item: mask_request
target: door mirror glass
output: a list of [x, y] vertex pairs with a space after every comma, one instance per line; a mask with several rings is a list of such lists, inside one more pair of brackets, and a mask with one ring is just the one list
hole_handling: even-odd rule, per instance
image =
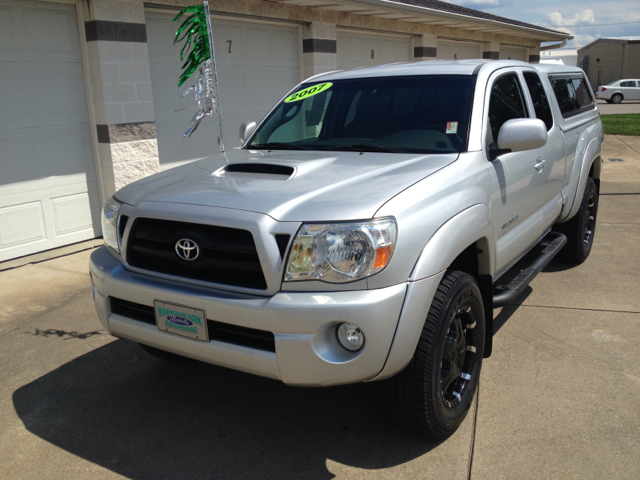
[[244, 122], [240, 125], [239, 132], [239, 136], [242, 143], [246, 143], [245, 142], [252, 134], [255, 130], [257, 126], [256, 122]]
[[509, 150], [512, 152], [531, 150], [543, 147], [547, 142], [547, 129], [545, 123], [538, 119], [522, 118], [520, 119], [512, 119], [505, 122], [500, 129], [498, 137], [498, 148], [501, 150]]

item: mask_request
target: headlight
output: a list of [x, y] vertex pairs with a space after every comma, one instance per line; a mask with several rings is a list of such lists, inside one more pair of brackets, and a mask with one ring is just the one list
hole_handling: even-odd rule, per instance
[[119, 212], [122, 204], [112, 197], [105, 202], [102, 212], [102, 229], [104, 241], [106, 245], [112, 248], [117, 252], [120, 253], [117, 229]]
[[361, 223], [311, 224], [303, 224], [294, 241], [289, 258], [284, 281], [307, 280], [316, 279], [331, 283], [342, 283], [361, 279], [382, 271], [388, 264], [394, 251], [397, 237], [397, 227], [395, 219], [389, 217]]

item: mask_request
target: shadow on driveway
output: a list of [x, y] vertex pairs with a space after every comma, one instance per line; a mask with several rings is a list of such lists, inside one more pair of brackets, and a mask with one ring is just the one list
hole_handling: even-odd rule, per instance
[[29, 431], [66, 451], [130, 478], [297, 478], [334, 478], [326, 466], [327, 459], [361, 469], [378, 469], [402, 464], [422, 455], [439, 445], [413, 436], [403, 429], [386, 412], [374, 383], [319, 389], [287, 387], [282, 383], [201, 363], [171, 364], [151, 358], [132, 342], [117, 340], [72, 361], [16, 391], [13, 396], [15, 410]]

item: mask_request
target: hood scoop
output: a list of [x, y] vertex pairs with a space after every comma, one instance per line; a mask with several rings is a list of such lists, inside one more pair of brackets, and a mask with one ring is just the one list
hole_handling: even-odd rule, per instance
[[244, 173], [268, 175], [284, 176], [288, 177], [292, 176], [295, 170], [294, 168], [290, 166], [266, 163], [236, 163], [227, 165], [220, 170], [226, 173]]

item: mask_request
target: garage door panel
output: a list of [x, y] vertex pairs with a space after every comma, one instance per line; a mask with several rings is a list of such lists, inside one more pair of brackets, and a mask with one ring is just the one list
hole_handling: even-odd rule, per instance
[[70, 183], [77, 183], [77, 174], [81, 174], [87, 182], [96, 180], [95, 171], [88, 163], [92, 162], [92, 146], [90, 134], [86, 129], [75, 126], [65, 126], [47, 129], [49, 134], [36, 137], [35, 150], [38, 168], [38, 178], [58, 177], [56, 183], [60, 184], [66, 181]]
[[[151, 78], [155, 80], [152, 83], [152, 92], [155, 110], [160, 110], [164, 116], [184, 115], [184, 113], [177, 114], [175, 110], [193, 105], [193, 96], [187, 99], [178, 94], [177, 79], [179, 75], [179, 70], [175, 65], [159, 64], [151, 64], [150, 67]], [[186, 82], [183, 86], [182, 91], [186, 90], [193, 82]]]
[[10, 185], [31, 180], [38, 178], [37, 173], [37, 165], [34, 141], [32, 137], [25, 135], [28, 138], [6, 139], [3, 138], [2, 132], [0, 132], [0, 186], [6, 185]]
[[172, 22], [172, 17], [148, 12], [145, 14], [147, 23], [152, 22], [154, 28], [147, 28], [147, 37], [149, 57], [152, 64], [165, 63], [175, 64], [176, 60], [176, 55], [182, 47], [182, 45], [178, 48], [173, 42], [174, 37], [176, 30], [175, 26], [179, 22]]
[[243, 45], [250, 46], [249, 48], [245, 48], [243, 53], [247, 58], [254, 59], [272, 59], [272, 46], [269, 32], [267, 28], [256, 28], [246, 27], [245, 29]]
[[450, 41], [443, 41], [439, 40], [437, 44], [437, 59], [450, 60], [477, 59], [482, 58], [482, 49], [480, 44]]
[[73, 61], [79, 52], [78, 33], [78, 28], [75, 15], [71, 15], [69, 9], [61, 9], [54, 5], [50, 7], [24, 8], [24, 13], [26, 41], [30, 52], [55, 52], [57, 57], [68, 53]]
[[384, 35], [375, 35], [339, 32], [337, 33], [337, 66], [341, 69], [346, 69], [360, 67], [371, 67], [385, 64], [401, 62], [409, 62], [411, 59], [411, 39], [408, 37], [395, 37]]
[[279, 30], [272, 32], [272, 46], [273, 58], [286, 60], [290, 62], [297, 62], [299, 53], [298, 48], [298, 37], [297, 30], [285, 31]]
[[0, 261], [47, 249], [54, 248], [95, 237], [100, 231], [99, 220], [100, 206], [96, 183], [81, 182], [76, 184], [45, 189], [41, 200], [30, 201], [31, 192], [24, 192], [0, 197]]
[[[0, 248], [4, 248], [46, 240], [46, 234], [44, 222], [44, 213], [43, 206], [41, 201], [37, 201], [3, 207], [5, 208], [0, 207]], [[0, 261], [2, 258], [2, 250], [0, 250]]]
[[0, 62], [0, 130], [26, 128], [34, 126], [41, 126], [67, 124], [88, 124], [88, 110], [84, 94], [85, 88], [82, 65], [46, 62], [31, 63], [15, 62]]
[[18, 52], [19, 50], [20, 39], [18, 38], [19, 34], [16, 30], [17, 20], [14, 16], [19, 15], [19, 10], [18, 10], [7, 5], [0, 5], [0, 58], [10, 52]]
[[51, 198], [51, 205], [54, 221], [55, 235], [57, 237], [92, 228], [92, 213], [90, 207], [90, 200], [87, 192]]
[[510, 47], [500, 46], [500, 52], [499, 59], [507, 59], [516, 60], [527, 61], [527, 50], [522, 48]]
[[[81, 181], [88, 182], [96, 180], [95, 170], [93, 166], [91, 135], [84, 125], [62, 126], [0, 131], [0, 186], [3, 186], [0, 195], [8, 194], [12, 188], [28, 189], [34, 192], [43, 188], [42, 185], [57, 186], [77, 183]], [[30, 182], [28, 186], [11, 187], [19, 182]]]
[[[216, 57], [216, 64], [232, 58], [243, 59], [246, 55], [244, 44], [243, 32], [242, 27], [223, 24], [215, 23], [212, 26], [214, 33], [214, 45]], [[228, 42], [231, 41], [231, 46]]]

